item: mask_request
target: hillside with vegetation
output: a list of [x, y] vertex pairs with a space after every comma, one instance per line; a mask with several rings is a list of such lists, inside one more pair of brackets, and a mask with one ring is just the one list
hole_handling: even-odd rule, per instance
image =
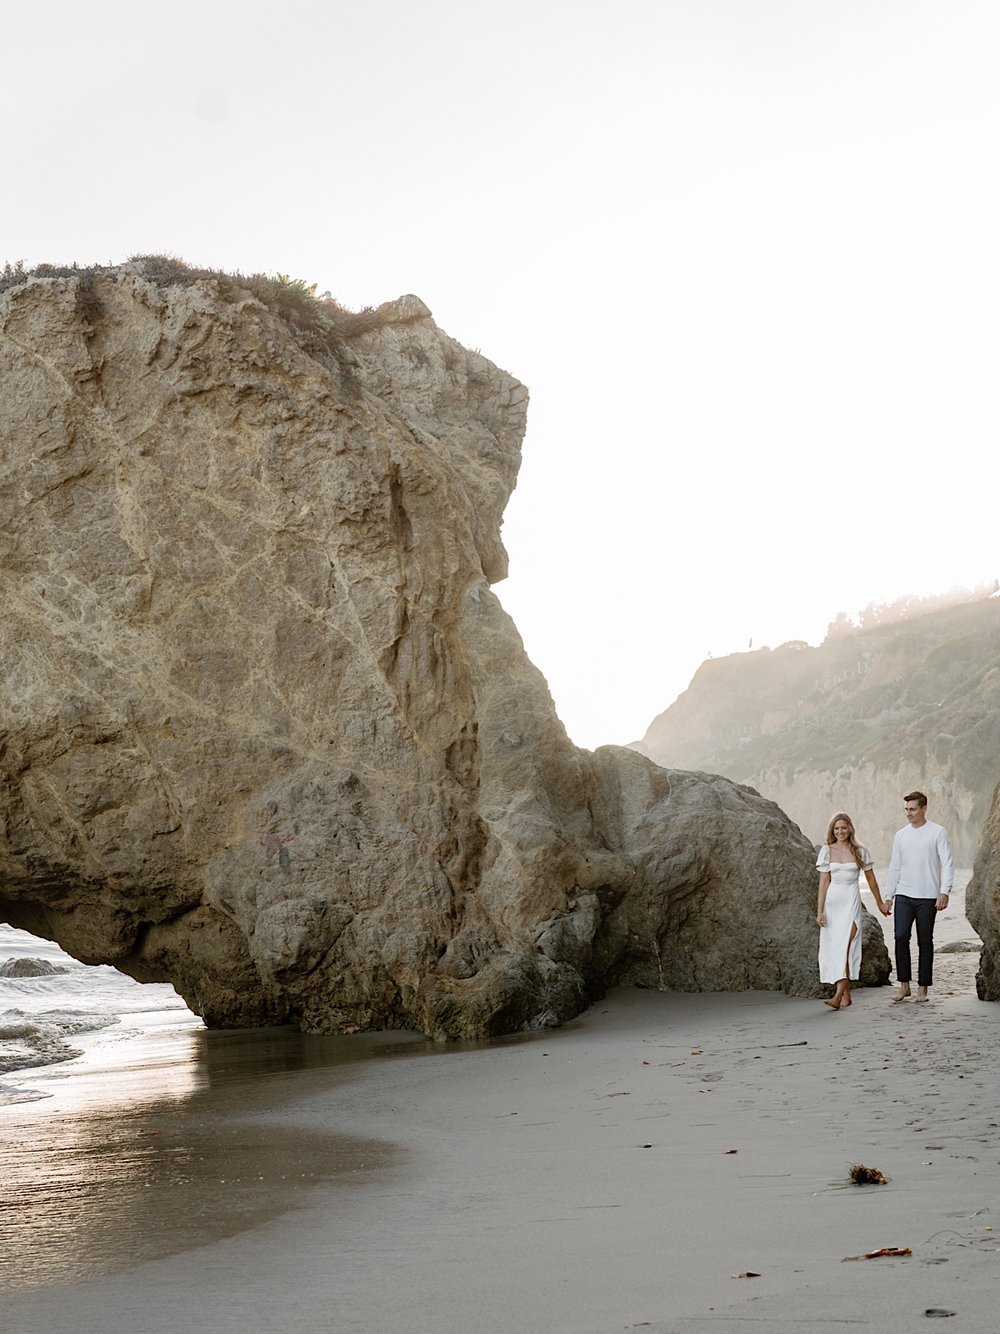
[[704, 662], [679, 700], [655, 719], [637, 748], [663, 766], [714, 772], [749, 785], [778, 803], [815, 843], [820, 841], [833, 810], [847, 809], [879, 864], [887, 860], [894, 831], [902, 824], [901, 794], [916, 787], [928, 793], [931, 817], [950, 829], [959, 865], [971, 866], [994, 788], [1000, 776], [1000, 595], [979, 589], [958, 599], [914, 600], [866, 609], [854, 620], [839, 614], [818, 648], [799, 641]]

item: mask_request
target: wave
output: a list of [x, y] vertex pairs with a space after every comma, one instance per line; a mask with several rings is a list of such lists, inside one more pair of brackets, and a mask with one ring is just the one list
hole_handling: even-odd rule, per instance
[[[71, 1061], [83, 1054], [73, 1038], [115, 1026], [126, 1016], [168, 1012], [189, 1013], [180, 995], [167, 983], [142, 984], [108, 965], [84, 965], [52, 943], [0, 923], [0, 1075]], [[50, 1095], [0, 1082], [0, 1105], [33, 1101]]]
[[109, 965], [86, 965], [71, 957], [54, 944], [5, 925], [0, 925], [0, 1013], [9, 1006], [36, 1015], [43, 1010], [77, 1010], [112, 1015], [187, 1008], [175, 990], [167, 983], [142, 984]]
[[50, 1093], [37, 1090], [17, 1088], [0, 1083], [0, 1107], [38, 1101], [54, 1096]]
[[18, 1010], [0, 1011], [0, 1073], [56, 1063], [74, 1058], [82, 1053], [67, 1040], [79, 1034], [98, 1031], [119, 1022], [117, 1015], [103, 1015], [67, 1010], [52, 1010], [30, 1015]]
[[52, 1009], [61, 1001], [83, 1005], [105, 1013], [123, 1014], [185, 1008], [183, 1000], [168, 983], [141, 984], [108, 965], [90, 966], [75, 964], [60, 974], [36, 976], [0, 976], [0, 1006], [8, 1005], [32, 1011], [40, 1004]]

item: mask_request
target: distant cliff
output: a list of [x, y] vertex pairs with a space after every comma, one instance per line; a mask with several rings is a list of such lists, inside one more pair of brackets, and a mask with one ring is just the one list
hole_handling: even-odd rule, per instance
[[751, 786], [780, 805], [814, 842], [819, 841], [834, 810], [847, 809], [878, 862], [887, 861], [894, 831], [902, 824], [902, 794], [916, 787], [928, 793], [931, 817], [950, 829], [958, 864], [971, 867], [1000, 767], [1000, 598], [983, 598], [890, 624], [834, 634], [818, 647], [797, 643], [706, 661], [699, 669], [686, 692], [652, 723], [637, 749], [660, 764], [717, 773]]

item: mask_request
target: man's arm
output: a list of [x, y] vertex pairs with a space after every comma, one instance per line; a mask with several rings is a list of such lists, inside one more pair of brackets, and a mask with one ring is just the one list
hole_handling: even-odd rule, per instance
[[887, 884], [886, 901], [891, 904], [895, 896], [900, 871], [901, 859], [901, 851], [899, 845], [899, 834], [894, 837], [888, 874]]

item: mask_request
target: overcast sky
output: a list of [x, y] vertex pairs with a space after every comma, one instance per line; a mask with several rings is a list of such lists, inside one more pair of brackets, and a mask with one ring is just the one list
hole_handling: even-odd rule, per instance
[[173, 0], [173, 4], [41, 1], [2, 5], [0, 261], [107, 263], [163, 251], [196, 265], [301, 276], [355, 309], [415, 291], [446, 330], [525, 381], [532, 395], [522, 474], [503, 527], [512, 573], [497, 589], [548, 681], [569, 734], [583, 746], [634, 740], [684, 687], [704, 657], [799, 638], [817, 642], [836, 613], [902, 595], [984, 583], [996, 577], [1000, 220], [1000, 9], [993, 0], [475, 0]]

